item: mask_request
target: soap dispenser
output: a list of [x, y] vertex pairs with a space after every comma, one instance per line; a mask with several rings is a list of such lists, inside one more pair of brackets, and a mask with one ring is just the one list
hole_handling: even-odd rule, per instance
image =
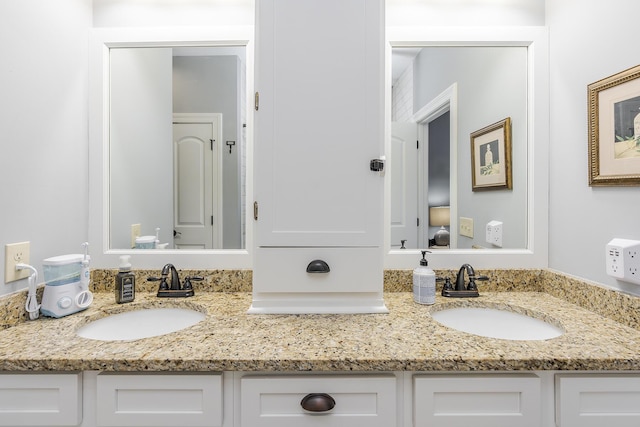
[[120, 258], [119, 272], [116, 277], [115, 294], [116, 304], [131, 302], [135, 299], [135, 276], [131, 269], [131, 265], [129, 261], [130, 257], [129, 255], [122, 255]]
[[413, 270], [413, 298], [416, 303], [431, 305], [435, 303], [436, 287], [436, 276], [434, 271], [428, 267], [428, 263], [426, 259], [426, 253], [430, 251], [422, 250], [422, 258], [418, 267]]

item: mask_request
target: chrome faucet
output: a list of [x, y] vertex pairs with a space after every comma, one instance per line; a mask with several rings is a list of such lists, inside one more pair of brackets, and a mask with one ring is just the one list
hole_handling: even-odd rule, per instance
[[[178, 272], [173, 264], [168, 263], [161, 269], [161, 277], [149, 277], [147, 281], [160, 281], [157, 297], [189, 297], [194, 295], [194, 290], [191, 281], [201, 281], [205, 279], [200, 276], [185, 277], [183, 285], [181, 284]], [[170, 275], [170, 281], [168, 284], [167, 280]]]

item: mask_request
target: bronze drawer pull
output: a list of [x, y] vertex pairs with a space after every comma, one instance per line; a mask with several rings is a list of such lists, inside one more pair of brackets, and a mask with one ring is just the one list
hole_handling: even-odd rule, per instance
[[316, 259], [310, 262], [307, 267], [306, 270], [307, 273], [329, 273], [330, 271], [330, 267], [325, 261]]
[[323, 393], [311, 393], [302, 398], [301, 405], [304, 410], [311, 412], [327, 412], [331, 410], [335, 407], [335, 401], [329, 394]]

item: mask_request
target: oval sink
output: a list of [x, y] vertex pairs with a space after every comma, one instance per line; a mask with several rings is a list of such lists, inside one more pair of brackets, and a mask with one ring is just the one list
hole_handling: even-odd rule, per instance
[[82, 327], [76, 332], [78, 336], [90, 339], [108, 341], [131, 340], [158, 336], [178, 331], [196, 324], [203, 320], [207, 316], [203, 313], [192, 309], [176, 308], [156, 308], [152, 309], [141, 309], [112, 315], [93, 321]]
[[433, 312], [431, 314], [436, 321], [448, 327], [461, 331], [485, 337], [512, 340], [545, 340], [561, 336], [564, 332], [560, 327], [536, 318], [510, 311], [495, 308], [473, 307], [456, 307]]

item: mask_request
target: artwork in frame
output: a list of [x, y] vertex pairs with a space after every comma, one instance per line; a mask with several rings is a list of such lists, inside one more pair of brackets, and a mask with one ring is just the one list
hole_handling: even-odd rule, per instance
[[472, 184], [472, 191], [479, 191], [505, 189], [512, 189], [511, 139], [511, 120], [509, 117], [472, 133], [471, 138]]
[[640, 65], [634, 67], [588, 85], [588, 105], [589, 129], [588, 133], [589, 181], [589, 186], [636, 186], [640, 184]]

